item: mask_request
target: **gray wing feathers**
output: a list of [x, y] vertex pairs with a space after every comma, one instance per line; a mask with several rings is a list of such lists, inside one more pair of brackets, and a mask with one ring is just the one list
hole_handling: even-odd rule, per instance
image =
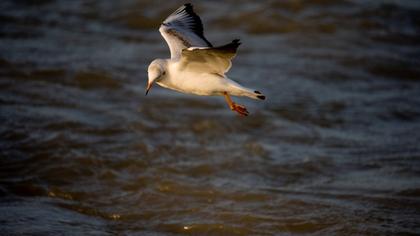
[[194, 12], [191, 4], [184, 4], [164, 20], [159, 29], [160, 32], [166, 41], [170, 49], [171, 53], [171, 58], [180, 58], [182, 49], [190, 47], [212, 47], [211, 43], [204, 37], [203, 30], [203, 26], [200, 17]]
[[183, 69], [193, 70], [210, 73], [215, 73], [220, 75], [224, 75], [230, 68], [232, 64], [231, 60], [235, 57], [237, 49], [241, 43], [236, 39], [230, 43], [219, 47], [203, 48], [190, 48], [182, 50], [181, 63]]

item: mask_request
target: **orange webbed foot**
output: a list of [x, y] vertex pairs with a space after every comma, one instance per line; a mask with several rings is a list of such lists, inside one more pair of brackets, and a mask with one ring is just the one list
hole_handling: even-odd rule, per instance
[[249, 114], [249, 113], [245, 106], [234, 103], [233, 103], [231, 107], [231, 110], [236, 111], [239, 115], [244, 116], [248, 116]]
[[234, 103], [231, 99], [228, 93], [226, 92], [223, 93], [223, 94], [229, 106], [232, 111], [236, 111], [239, 115], [244, 116], [248, 116], [249, 114], [245, 106]]

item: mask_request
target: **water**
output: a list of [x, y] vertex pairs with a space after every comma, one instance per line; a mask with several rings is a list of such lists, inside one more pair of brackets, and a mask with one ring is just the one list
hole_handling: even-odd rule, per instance
[[416, 1], [334, 1], [326, 0], [254, 1], [193, 2], [205, 25], [207, 38], [217, 46], [239, 37], [243, 41], [229, 76], [241, 83], [264, 92], [268, 98], [263, 102], [240, 98], [234, 100], [247, 106], [252, 115], [243, 119], [230, 111], [222, 98], [184, 95], [156, 87], [145, 98], [146, 68], [152, 59], [168, 57], [169, 50], [157, 30], [160, 20], [183, 3], [160, 1], [114, 1], [21, 0], [0, 2], [0, 156], [0, 234], [5, 235], [183, 235], [420, 235], [420, 4]]

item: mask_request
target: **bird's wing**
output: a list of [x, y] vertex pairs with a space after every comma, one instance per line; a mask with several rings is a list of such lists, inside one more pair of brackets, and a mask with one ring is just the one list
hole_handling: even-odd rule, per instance
[[231, 60], [235, 57], [237, 49], [241, 43], [236, 39], [230, 43], [219, 47], [210, 47], [204, 48], [196, 47], [192, 47], [182, 50], [182, 54], [180, 62], [181, 70], [187, 70], [200, 72], [211, 73], [215, 73], [223, 76], [230, 68], [232, 64]]
[[179, 58], [183, 49], [191, 47], [212, 47], [211, 43], [204, 37], [203, 30], [203, 26], [200, 18], [193, 10], [193, 6], [189, 3], [183, 5], [174, 12], [164, 20], [159, 29], [160, 32], [167, 43], [170, 49], [172, 59]]

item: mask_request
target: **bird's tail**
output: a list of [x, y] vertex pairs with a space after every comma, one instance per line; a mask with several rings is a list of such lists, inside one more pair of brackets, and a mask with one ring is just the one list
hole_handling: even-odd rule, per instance
[[235, 87], [239, 90], [235, 91], [237, 93], [231, 95], [241, 96], [245, 96], [254, 99], [261, 100], [265, 100], [266, 96], [262, 93], [258, 91], [247, 88], [244, 87], [239, 85], [239, 86]]
[[260, 92], [258, 91], [254, 91], [250, 89], [246, 89], [246, 88], [242, 90], [240, 94], [237, 95], [240, 96], [244, 96], [254, 99], [261, 100], [265, 100], [266, 96]]
[[262, 93], [258, 91], [251, 89], [245, 87], [232, 80], [228, 79], [229, 80], [230, 94], [234, 96], [245, 96], [254, 99], [261, 100], [265, 100], [266, 96]]

